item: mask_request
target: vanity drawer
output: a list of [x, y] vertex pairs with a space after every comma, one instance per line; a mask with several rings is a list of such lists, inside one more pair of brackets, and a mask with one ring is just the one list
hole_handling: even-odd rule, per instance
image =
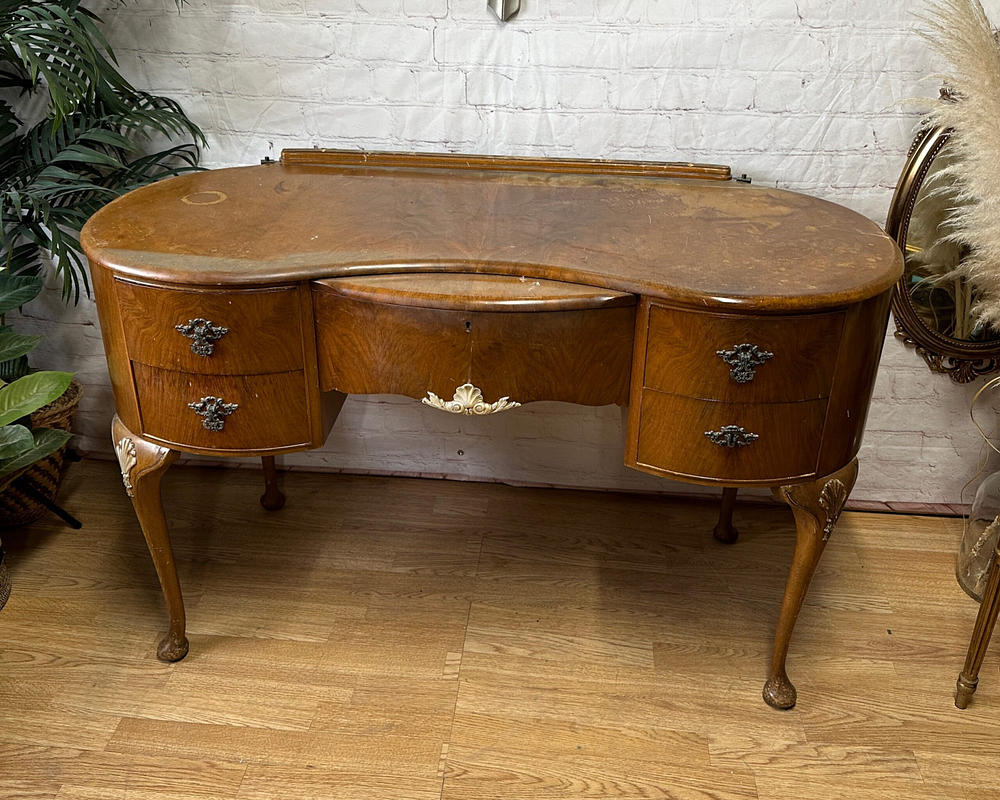
[[[701, 400], [645, 390], [642, 394], [637, 453], [637, 467], [648, 467], [678, 475], [712, 479], [724, 479], [728, 482], [780, 481], [789, 478], [809, 475], [815, 473], [827, 406], [827, 400], [751, 405]], [[735, 446], [716, 443], [705, 432], [716, 432], [724, 437], [727, 425], [744, 429], [745, 435], [731, 431]]]
[[[649, 317], [643, 385], [659, 391], [696, 398], [735, 402], [774, 403], [820, 399], [829, 395], [839, 350], [844, 318], [842, 313], [778, 317], [715, 314], [651, 305]], [[718, 351], [730, 352], [730, 364]], [[740, 349], [744, 363], [741, 369]]]
[[[167, 369], [218, 375], [275, 373], [301, 369], [304, 365], [299, 291], [297, 287], [233, 291], [167, 289], [118, 280], [116, 285], [128, 352], [132, 361]], [[212, 324], [212, 329], [196, 330], [200, 322]], [[176, 326], [191, 326], [180, 332]]]
[[[616, 303], [587, 308], [562, 308], [558, 302], [542, 297], [532, 299], [534, 311], [484, 310], [485, 302], [470, 310], [401, 305], [384, 299], [377, 303], [345, 294], [343, 287], [350, 279], [333, 279], [315, 283], [313, 292], [321, 389], [353, 394], [397, 394], [434, 402], [431, 393], [445, 402], [452, 401], [458, 388], [468, 383], [480, 390], [487, 404], [505, 397], [518, 404], [552, 399], [586, 405], [627, 404], [635, 322], [634, 297], [611, 293]], [[440, 276], [425, 276], [441, 283]]]
[[[202, 375], [162, 369], [135, 363], [133, 367], [143, 433], [164, 442], [195, 448], [219, 450], [263, 450], [307, 444], [310, 440], [307, 388], [303, 371], [247, 376], [224, 376]], [[226, 404], [236, 404], [236, 408], [223, 408], [214, 414], [206, 407], [204, 415], [189, 407], [189, 403], [197, 403], [204, 398], [216, 398]]]

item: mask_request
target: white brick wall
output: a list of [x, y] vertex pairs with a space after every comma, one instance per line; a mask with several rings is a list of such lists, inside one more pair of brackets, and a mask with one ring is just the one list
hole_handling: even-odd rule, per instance
[[[895, 0], [522, 0], [522, 13], [505, 26], [494, 21], [483, 0], [191, 0], [179, 14], [171, 0], [104, 1], [109, 36], [125, 72], [137, 85], [176, 97], [204, 128], [211, 143], [204, 164], [213, 167], [252, 163], [289, 145], [439, 150], [507, 154], [697, 160], [727, 163], [762, 184], [793, 188], [843, 203], [882, 222], [917, 116], [903, 99], [934, 94], [936, 65], [913, 28], [921, 3]], [[398, 398], [351, 398], [324, 450], [287, 458], [285, 463], [325, 468], [433, 473], [567, 485], [661, 490], [669, 484], [622, 468], [619, 410], [542, 404], [483, 420], [458, 419]], [[856, 498], [890, 501], [960, 502], [962, 485], [975, 474], [980, 447], [966, 411], [973, 390], [929, 373], [915, 354], [889, 336], [872, 409]], [[75, 369], [88, 388], [78, 427], [84, 449], [107, 450], [111, 399], [92, 304], [68, 310], [49, 295], [28, 310], [49, 335], [36, 363]], [[1000, 20], [1000, 0], [986, 6]]]

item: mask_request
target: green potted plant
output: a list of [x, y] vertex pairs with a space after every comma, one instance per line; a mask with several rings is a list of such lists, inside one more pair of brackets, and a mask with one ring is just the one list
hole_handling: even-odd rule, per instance
[[[85, 261], [79, 246], [79, 232], [86, 220], [105, 203], [132, 189], [169, 176], [196, 169], [203, 134], [174, 101], [137, 90], [119, 72], [115, 55], [100, 30], [101, 19], [78, 0], [0, 0], [0, 86], [12, 100], [0, 99], [0, 275], [5, 279], [39, 278], [53, 274], [66, 302], [76, 303], [90, 291]], [[0, 478], [0, 524], [21, 524], [42, 513], [11, 483]], [[52, 407], [39, 409], [33, 424], [48, 427], [68, 427], [80, 395], [80, 386], [73, 381]], [[29, 374], [26, 352], [0, 350], [0, 379], [14, 387]], [[62, 467], [61, 454], [57, 463], [40, 464], [34, 478], [50, 499], [55, 496]], [[26, 302], [24, 293], [12, 309]]]
[[[10, 382], [0, 380], [0, 494], [26, 472], [47, 460], [61, 457], [70, 435], [68, 418], [50, 414], [49, 418], [58, 424], [53, 428], [40, 423], [39, 411], [65, 397], [73, 377], [72, 373], [55, 371], [38, 371], [25, 374]], [[42, 288], [42, 278], [0, 275], [0, 318], [37, 296]], [[0, 360], [13, 361], [22, 359], [37, 346], [42, 337], [15, 333], [8, 325], [0, 325]], [[0, 547], [0, 609], [5, 604], [10, 592], [9, 576]]]

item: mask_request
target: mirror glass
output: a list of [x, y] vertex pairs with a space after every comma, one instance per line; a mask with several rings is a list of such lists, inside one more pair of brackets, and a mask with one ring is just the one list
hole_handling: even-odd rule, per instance
[[906, 283], [913, 310], [926, 326], [937, 333], [961, 341], [975, 342], [994, 341], [1000, 338], [1000, 332], [975, 321], [970, 314], [975, 298], [973, 287], [964, 279], [950, 274], [964, 257], [964, 247], [947, 238], [953, 230], [948, 221], [950, 213], [961, 200], [946, 169], [951, 162], [950, 147], [946, 144], [930, 166], [928, 173], [919, 190], [907, 231], [906, 246]]

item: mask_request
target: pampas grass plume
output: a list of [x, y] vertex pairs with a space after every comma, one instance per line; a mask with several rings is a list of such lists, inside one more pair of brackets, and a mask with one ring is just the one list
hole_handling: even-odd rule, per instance
[[954, 269], [954, 276], [964, 278], [974, 287], [976, 298], [972, 313], [980, 321], [1000, 331], [1000, 50], [991, 25], [979, 0], [934, 0], [923, 18], [929, 29], [924, 34], [936, 52], [949, 62], [950, 70], [943, 80], [955, 99], [937, 101], [924, 120], [928, 125], [944, 125], [954, 130], [949, 143], [955, 159], [940, 174], [953, 181], [957, 190], [957, 202], [946, 221], [952, 232], [947, 239], [968, 249], [968, 254]]

